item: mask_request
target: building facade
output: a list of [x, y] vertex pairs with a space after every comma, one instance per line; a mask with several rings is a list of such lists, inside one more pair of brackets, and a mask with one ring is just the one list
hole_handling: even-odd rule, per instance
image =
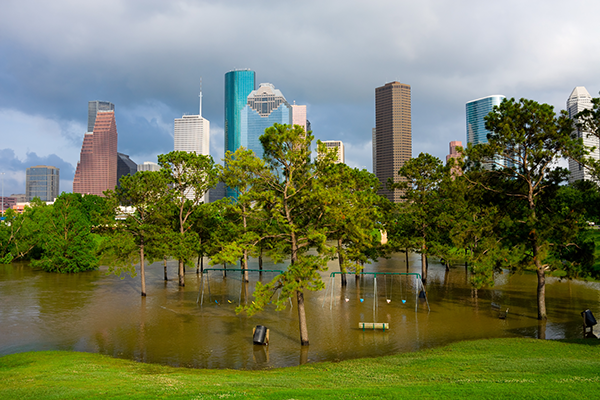
[[402, 194], [399, 190], [390, 191], [386, 188], [389, 177], [395, 182], [399, 181], [398, 171], [412, 156], [411, 109], [411, 86], [398, 82], [391, 82], [375, 89], [375, 134], [376, 152], [375, 156], [376, 168], [376, 175], [380, 182], [381, 186], [379, 194], [385, 196], [391, 201], [400, 203]]
[[134, 161], [130, 159], [129, 155], [117, 152], [117, 183], [120, 188], [120, 181], [121, 177], [128, 175], [134, 175], [137, 171], [137, 165]]
[[[254, 90], [248, 95], [246, 106], [242, 109], [241, 116], [240, 146], [253, 151], [257, 157], [263, 158], [263, 149], [259, 139], [264, 133], [266, 129], [272, 126], [276, 123], [291, 125], [293, 120], [292, 115], [292, 108], [281, 92], [269, 83], [261, 83], [258, 89]], [[307, 115], [304, 108], [304, 116]], [[303, 121], [307, 122], [305, 116]]]
[[52, 201], [59, 196], [59, 169], [52, 166], [39, 165], [32, 167], [26, 169], [26, 201], [30, 201], [37, 197], [44, 201]]
[[115, 109], [114, 104], [110, 102], [95, 100], [97, 101], [88, 101], [88, 125], [87, 132], [93, 132], [97, 114], [98, 111], [114, 111]]
[[323, 141], [323, 142], [326, 146], [328, 150], [331, 149], [335, 149], [336, 153], [336, 163], [345, 163], [345, 151], [343, 142], [338, 140], [325, 140], [327, 141]]
[[225, 152], [229, 151], [234, 152], [241, 146], [241, 117], [242, 111], [247, 104], [248, 95], [255, 89], [255, 72], [251, 70], [248, 69], [244, 70], [234, 70], [225, 74], [225, 83], [224, 136], [225, 142], [224, 144]]
[[[457, 147], [462, 147], [462, 142], [460, 141], [451, 141], [449, 144], [449, 153], [446, 157], [446, 163], [447, 165], [450, 160], [451, 159], [455, 159], [457, 160], [461, 158], [461, 155], [457, 152]], [[460, 166], [456, 165], [454, 165], [451, 170], [452, 177], [453, 176], [458, 176], [462, 175], [462, 170]]]
[[[570, 118], [575, 120], [575, 115], [582, 111], [593, 107], [592, 98], [584, 86], [574, 88], [566, 103], [568, 113]], [[581, 138], [585, 146], [590, 148], [592, 147], [596, 148], [587, 156], [597, 161], [600, 160], [600, 139], [574, 126], [574, 134], [577, 138]], [[571, 183], [580, 180], [590, 180], [592, 177], [588, 170], [581, 164], [573, 159], [569, 159], [569, 169], [570, 173], [569, 182]]]
[[114, 190], [117, 184], [117, 144], [118, 138], [114, 111], [97, 111], [93, 132], [89, 132], [85, 134], [80, 155], [80, 160], [77, 165], [73, 183], [73, 193], [91, 194], [102, 196], [104, 191], [109, 190]]
[[161, 168], [158, 164], [153, 162], [146, 161], [141, 164], [137, 164], [137, 171], [159, 171]]
[[489, 131], [485, 129], [485, 122], [484, 117], [490, 113], [494, 107], [499, 105], [506, 96], [500, 95], [492, 95], [486, 97], [473, 100], [466, 103], [466, 117], [467, 139], [467, 143], [470, 143], [474, 145], [488, 142], [487, 137]]

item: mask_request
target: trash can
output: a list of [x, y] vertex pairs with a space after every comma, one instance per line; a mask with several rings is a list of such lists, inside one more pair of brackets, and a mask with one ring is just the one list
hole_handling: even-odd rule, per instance
[[267, 332], [268, 330], [265, 326], [259, 325], [257, 325], [254, 331], [253, 338], [253, 343], [257, 345], [264, 345], [268, 344]]
[[585, 327], [592, 327], [597, 324], [597, 323], [592, 313], [589, 309], [587, 309], [581, 313], [582, 316], [584, 320], [584, 323]]

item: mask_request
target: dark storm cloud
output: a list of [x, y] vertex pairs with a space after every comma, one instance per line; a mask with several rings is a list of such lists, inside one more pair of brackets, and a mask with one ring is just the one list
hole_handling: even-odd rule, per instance
[[[584, 84], [593, 95], [600, 89], [597, 79], [600, 53], [594, 52], [599, 5], [572, 1], [566, 14], [563, 1], [500, 2], [462, 1], [305, 1], [301, 2], [243, 1], [141, 1], [107, 0], [102, 2], [44, 1], [5, 1], [0, 14], [0, 128], [7, 125], [2, 123], [2, 110], [14, 110], [25, 116], [55, 121], [58, 125], [45, 147], [42, 139], [27, 145], [1, 131], [4, 147], [14, 149], [20, 158], [27, 151], [55, 153], [75, 166], [85, 127], [79, 133], [72, 128], [85, 126], [88, 100], [107, 100], [115, 103], [120, 150], [140, 162], [172, 149], [172, 119], [197, 112], [200, 77], [203, 81], [203, 115], [210, 120], [214, 136], [210, 147], [216, 160], [222, 159], [222, 142], [224, 73], [235, 68], [255, 69], [258, 82], [271, 82], [291, 101], [308, 105], [308, 116], [318, 139], [341, 139], [348, 144], [348, 165], [371, 167], [370, 136], [374, 121], [374, 88], [395, 80], [412, 85], [413, 156], [425, 151], [443, 159], [450, 140], [465, 140], [464, 103], [491, 94], [532, 98], [561, 108], [573, 87]], [[59, 136], [69, 145], [69, 155], [50, 149]]]

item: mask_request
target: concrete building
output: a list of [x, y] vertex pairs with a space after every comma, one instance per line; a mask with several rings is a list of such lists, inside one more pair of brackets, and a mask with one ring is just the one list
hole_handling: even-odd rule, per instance
[[93, 132], [89, 132], [85, 134], [80, 155], [80, 160], [77, 165], [73, 183], [73, 193], [92, 194], [102, 196], [104, 191], [109, 190], [114, 190], [117, 184], [117, 145], [118, 137], [114, 111], [102, 111], [98, 110], [95, 117], [95, 121]]
[[338, 140], [328, 140], [323, 142], [326, 146], [329, 149], [334, 149], [337, 153], [336, 163], [345, 163], [345, 151], [343, 142]]
[[[210, 156], [210, 124], [208, 120], [202, 117], [202, 93], [200, 90], [199, 101], [199, 115], [184, 115], [180, 118], [174, 119], [174, 151], [183, 151], [199, 155]], [[193, 191], [186, 194], [187, 198], [192, 199], [195, 197]], [[205, 193], [202, 199], [203, 202], [208, 203], [208, 193]]]
[[137, 164], [137, 171], [159, 171], [161, 168], [158, 164], [153, 162], [146, 161], [141, 164]]
[[[582, 111], [593, 107], [592, 98], [584, 86], [580, 86], [574, 88], [566, 103], [569, 118], [575, 119], [575, 115]], [[577, 138], [581, 138], [585, 146], [590, 148], [592, 147], [596, 148], [587, 156], [597, 161], [600, 160], [600, 139], [574, 126], [574, 133]], [[569, 182], [571, 183], [580, 180], [590, 180], [592, 177], [588, 170], [578, 162], [569, 158], [569, 169], [570, 173]]]
[[59, 187], [60, 178], [59, 177], [59, 169], [52, 166], [39, 165], [32, 167], [26, 169], [26, 197], [27, 201], [32, 201], [35, 197], [39, 197], [43, 201], [53, 201], [60, 194]]
[[[449, 160], [452, 159], [458, 159], [462, 156], [458, 153], [457, 148], [458, 147], [462, 147], [462, 142], [460, 141], [451, 141], [449, 144], [449, 153], [446, 157], [446, 164], [448, 164]], [[454, 176], [458, 176], [462, 175], [462, 170], [459, 166], [455, 165], [451, 170], [451, 174]]]
[[296, 105], [295, 103], [291, 105], [292, 109], [292, 125], [298, 125], [303, 127], [305, 131], [309, 131], [309, 123], [307, 119], [307, 109], [306, 105]]
[[375, 134], [376, 152], [375, 156], [376, 164], [376, 175], [380, 182], [381, 186], [379, 194], [385, 196], [391, 201], [400, 203], [402, 194], [399, 190], [390, 191], [386, 188], [389, 177], [395, 182], [399, 181], [398, 171], [412, 156], [411, 111], [411, 86], [393, 81], [375, 89]]

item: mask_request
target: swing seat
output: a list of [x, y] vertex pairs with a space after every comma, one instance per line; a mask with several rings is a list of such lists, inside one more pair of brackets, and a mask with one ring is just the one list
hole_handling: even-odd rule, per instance
[[370, 329], [374, 330], [379, 329], [383, 330], [384, 331], [389, 330], [389, 323], [385, 323], [365, 322], [359, 322], [359, 328], [363, 330]]

